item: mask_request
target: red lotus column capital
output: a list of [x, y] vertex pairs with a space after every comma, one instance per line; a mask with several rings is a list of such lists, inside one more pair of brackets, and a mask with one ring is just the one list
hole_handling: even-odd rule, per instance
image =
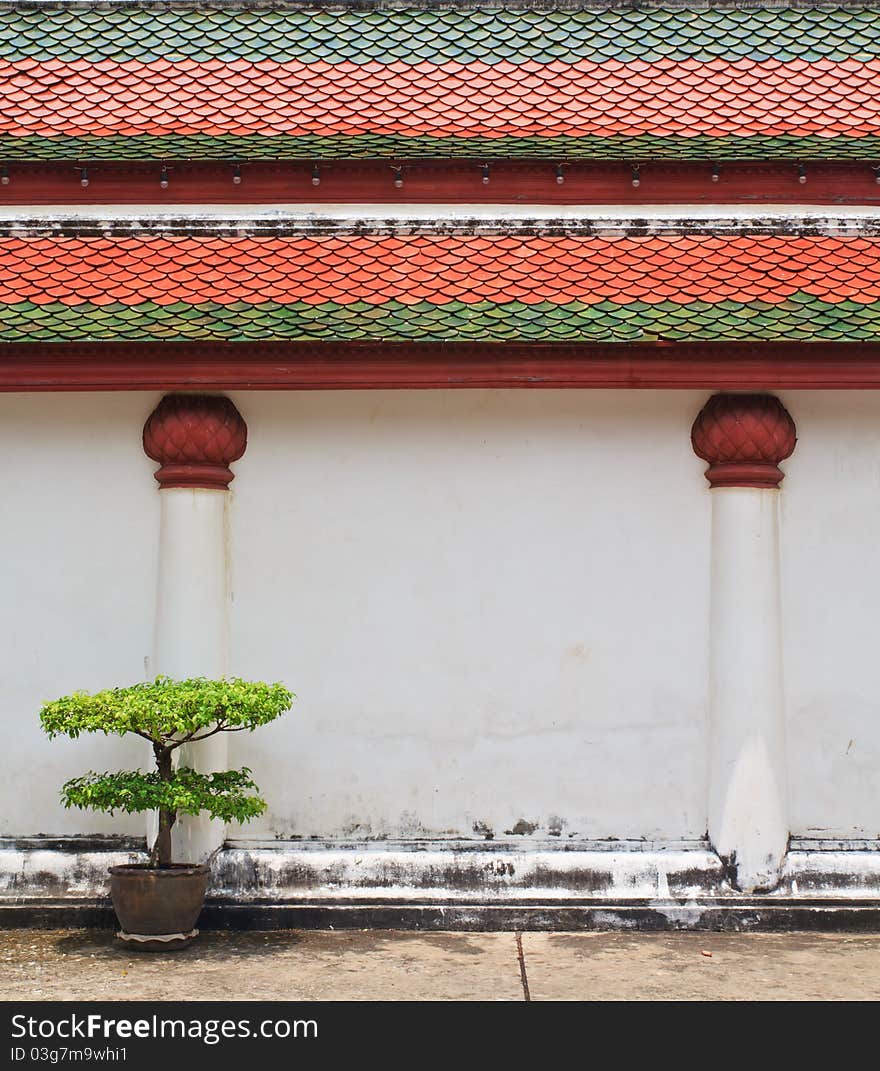
[[710, 398], [697, 417], [691, 432], [692, 445], [696, 455], [710, 463], [705, 475], [712, 487], [740, 487], [777, 488], [785, 476], [777, 466], [793, 453], [797, 441], [794, 421], [779, 399], [770, 394], [717, 394]]
[[244, 454], [247, 442], [247, 426], [232, 401], [222, 396], [173, 394], [165, 396], [147, 420], [143, 432], [143, 444], [146, 454], [161, 465], [154, 475], [161, 488], [184, 487], [226, 490], [234, 475], [228, 466]]

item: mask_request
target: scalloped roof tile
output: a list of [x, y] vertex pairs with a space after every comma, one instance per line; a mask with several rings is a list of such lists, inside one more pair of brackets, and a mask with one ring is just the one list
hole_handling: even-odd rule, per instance
[[748, 340], [880, 340], [880, 237], [874, 235], [706, 234], [587, 235], [485, 234], [334, 234], [270, 236], [7, 236], [0, 238], [0, 341], [284, 340], [567, 341]]
[[171, 3], [0, 4], [0, 158], [246, 158], [473, 156], [798, 158], [855, 158], [875, 155], [880, 147], [880, 4], [752, 5], [610, 5], [510, 7], [361, 5], [328, 9], [293, 3]]

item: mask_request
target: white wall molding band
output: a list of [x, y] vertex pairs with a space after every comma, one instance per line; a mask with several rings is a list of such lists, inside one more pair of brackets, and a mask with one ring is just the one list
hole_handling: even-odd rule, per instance
[[[818, 850], [796, 843], [788, 854], [776, 889], [756, 896], [731, 886], [728, 870], [704, 842], [591, 842], [572, 847], [522, 837], [520, 843], [442, 842], [229, 842], [214, 858], [207, 905], [201, 924], [206, 928], [231, 927], [270, 929], [294, 926], [345, 928], [369, 926], [424, 929], [773, 930], [784, 929], [877, 930], [880, 926], [876, 889], [880, 886], [880, 849]], [[132, 843], [111, 837], [103, 844], [73, 837], [66, 843], [25, 838], [0, 842], [0, 926], [111, 925], [112, 912], [107, 895], [107, 865], [144, 859]]]
[[638, 206], [615, 204], [466, 204], [310, 203], [268, 204], [194, 204], [185, 207], [153, 204], [60, 205], [0, 205], [0, 229], [14, 233], [45, 233], [48, 228], [57, 235], [76, 229], [171, 233], [206, 230], [254, 232], [310, 228], [433, 231], [459, 227], [469, 231], [507, 227], [513, 230], [540, 227], [587, 229], [595, 231], [698, 232], [740, 231], [751, 228], [789, 233], [805, 229], [825, 234], [877, 233], [880, 215], [875, 205], [818, 206], [814, 204], [647, 204]]

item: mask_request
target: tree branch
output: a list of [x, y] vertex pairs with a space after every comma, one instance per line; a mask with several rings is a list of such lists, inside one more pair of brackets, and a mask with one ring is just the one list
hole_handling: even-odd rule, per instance
[[[187, 743], [191, 742], [195, 739], [200, 739], [203, 737], [196, 737], [197, 729], [193, 729], [182, 737], [172, 741], [167, 745], [171, 751], [182, 746]], [[205, 735], [214, 735], [212, 733]]]
[[225, 725], [216, 728], [210, 732], [206, 733], [201, 736], [192, 737], [188, 742], [195, 742], [203, 740], [220, 732], [230, 732], [243, 731], [252, 727], [249, 726], [244, 726], [230, 727]]
[[181, 739], [168, 745], [171, 750], [175, 749], [187, 743], [196, 742], [203, 740], [222, 732], [230, 732], [241, 731], [251, 726], [244, 726], [232, 727], [218, 723], [215, 728], [201, 735], [194, 735], [198, 730], [194, 730]]

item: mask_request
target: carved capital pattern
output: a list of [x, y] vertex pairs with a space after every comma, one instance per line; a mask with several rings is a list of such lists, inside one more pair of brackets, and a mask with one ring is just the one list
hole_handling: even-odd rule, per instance
[[785, 476], [777, 466], [794, 452], [796, 442], [796, 429], [793, 419], [777, 397], [767, 394], [718, 394], [710, 398], [699, 414], [692, 428], [691, 439], [695, 454], [709, 463], [706, 476], [712, 487], [736, 486], [741, 487], [776, 488]]
[[226, 490], [234, 475], [228, 466], [244, 454], [247, 442], [247, 427], [239, 412], [228, 398], [220, 396], [175, 394], [165, 396], [144, 425], [143, 443], [146, 454], [161, 465], [154, 475], [162, 488], [177, 487], [204, 488]]

